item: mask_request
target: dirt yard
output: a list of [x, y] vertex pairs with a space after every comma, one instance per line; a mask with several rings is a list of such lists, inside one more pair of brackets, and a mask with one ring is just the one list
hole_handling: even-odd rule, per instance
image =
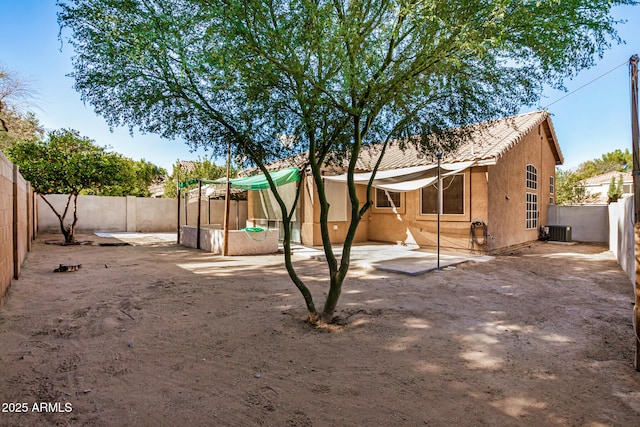
[[[64, 247], [43, 244], [53, 236], [40, 236], [28, 257], [21, 278], [14, 283], [0, 314], [0, 425], [195, 426], [634, 426], [640, 423], [640, 373], [633, 371], [632, 286], [606, 248], [588, 245], [535, 244], [486, 263], [468, 263], [451, 270], [411, 276], [354, 268], [345, 284], [338, 314], [344, 324], [332, 333], [307, 326], [302, 298], [284, 273], [281, 256], [224, 258], [166, 243], [138, 246], [84, 246]], [[321, 261], [298, 259], [303, 278], [310, 283], [319, 307], [327, 284]], [[84, 265], [78, 272], [53, 273], [60, 263]], [[78, 236], [104, 242], [109, 239]]]

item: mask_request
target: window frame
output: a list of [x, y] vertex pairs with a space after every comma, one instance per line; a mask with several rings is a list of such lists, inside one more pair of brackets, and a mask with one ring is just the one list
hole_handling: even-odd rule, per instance
[[535, 230], [538, 228], [539, 214], [538, 194], [531, 192], [526, 192], [525, 207], [525, 226], [526, 230]]
[[[466, 201], [466, 173], [464, 172], [454, 174], [441, 177], [441, 183], [447, 178], [461, 176], [462, 178], [462, 213], [444, 213], [444, 201], [447, 188], [443, 189], [440, 209], [441, 215], [444, 215], [452, 217], [462, 217], [466, 215], [467, 202]], [[424, 216], [436, 216], [438, 213], [427, 213], [423, 212], [423, 207], [424, 189], [430, 186], [434, 186], [431, 183], [429, 186], [421, 188], [420, 192], [419, 215]], [[437, 190], [436, 192], [436, 199], [437, 197]]]
[[[402, 192], [390, 191], [374, 187], [375, 191], [375, 198], [374, 205], [375, 209], [379, 209], [383, 210], [390, 209], [402, 209]], [[379, 191], [384, 193], [384, 201], [390, 204], [389, 205], [381, 206], [380, 207], [378, 203], [379, 199], [378, 194], [379, 196]], [[393, 195], [397, 195], [398, 204], [395, 206], [395, 201]], [[391, 200], [388, 199], [391, 198]]]
[[534, 164], [527, 164], [526, 166], [525, 185], [526, 189], [533, 190], [538, 190], [538, 171]]

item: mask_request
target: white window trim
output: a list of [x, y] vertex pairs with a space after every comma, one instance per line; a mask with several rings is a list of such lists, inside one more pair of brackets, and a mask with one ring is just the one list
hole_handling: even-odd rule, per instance
[[[535, 230], [538, 228], [539, 218], [539, 209], [538, 194], [531, 192], [526, 192], [525, 205], [525, 230]], [[534, 196], [535, 198], [535, 211], [529, 209], [529, 203], [534, 203], [533, 201], [529, 202], [529, 195]], [[535, 214], [534, 218], [531, 219], [527, 218], [530, 212], [536, 213]], [[530, 227], [530, 221], [533, 221], [533, 227]]]
[[[447, 214], [443, 212], [444, 192], [441, 202], [440, 210], [442, 216], [455, 217], [464, 217], [466, 214], [466, 207], [467, 209], [466, 200], [466, 173], [459, 173], [457, 174], [447, 176], [462, 176], [463, 180], [462, 198], [463, 200], [463, 214]], [[421, 188], [419, 191], [420, 192], [419, 215], [422, 216], [434, 217], [438, 214], [424, 213], [422, 212], [423, 200], [423, 193]], [[446, 176], [442, 176], [441, 181], [448, 177]]]
[[[525, 170], [525, 188], [529, 190], [538, 190], [538, 171], [537, 167], [533, 164], [527, 164]], [[529, 184], [532, 180], [529, 179], [529, 167], [533, 168], [533, 172], [535, 173], [535, 180], [533, 180], [533, 185], [534, 183], [535, 187], [530, 187]]]

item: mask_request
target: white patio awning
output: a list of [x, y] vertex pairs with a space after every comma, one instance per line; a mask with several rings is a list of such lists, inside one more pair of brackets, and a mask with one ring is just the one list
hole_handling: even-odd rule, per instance
[[[413, 191], [427, 186], [433, 183], [437, 180], [437, 165], [421, 166], [381, 171], [377, 173], [373, 182], [373, 187], [395, 192], [404, 192]], [[446, 176], [458, 173], [472, 166], [474, 161], [441, 164], [441, 176]], [[356, 184], [367, 184], [371, 177], [371, 173], [354, 174], [354, 179]], [[344, 174], [336, 176], [324, 176], [326, 180], [341, 182], [347, 182], [347, 175]]]

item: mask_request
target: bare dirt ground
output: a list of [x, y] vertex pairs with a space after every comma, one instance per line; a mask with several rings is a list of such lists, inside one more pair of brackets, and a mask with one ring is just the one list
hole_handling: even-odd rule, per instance
[[[344, 287], [338, 313], [345, 324], [331, 333], [307, 326], [302, 299], [284, 272], [281, 256], [224, 258], [174, 245], [60, 247], [42, 243], [53, 236], [40, 236], [0, 312], [0, 425], [195, 426], [609, 426], [636, 426], [640, 421], [640, 373], [633, 371], [632, 286], [605, 247], [586, 245], [535, 244], [486, 263], [468, 263], [449, 270], [412, 277], [354, 267]], [[298, 259], [298, 263], [320, 306], [326, 283], [321, 261]], [[59, 263], [84, 264], [76, 273], [52, 273]], [[96, 241], [108, 240], [91, 236], [78, 236]]]

